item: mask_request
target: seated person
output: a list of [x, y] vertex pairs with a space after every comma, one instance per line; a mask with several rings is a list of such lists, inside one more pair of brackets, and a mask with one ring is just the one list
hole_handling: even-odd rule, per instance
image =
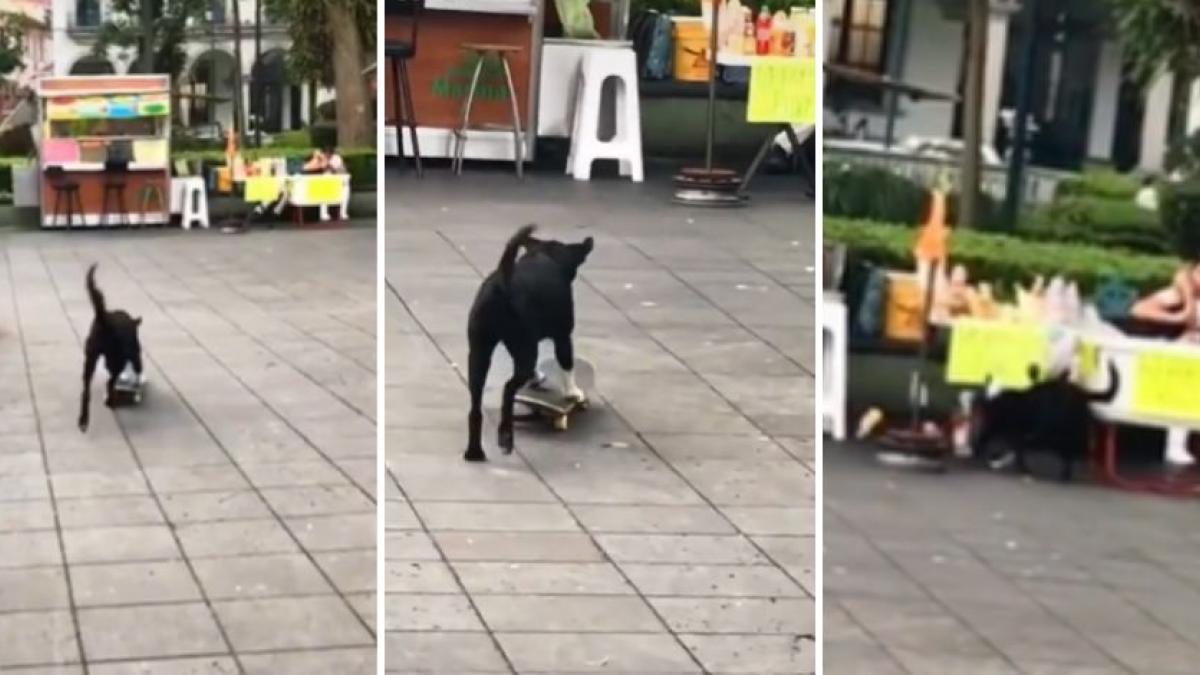
[[1197, 310], [1197, 297], [1200, 286], [1200, 263], [1190, 263], [1177, 271], [1171, 285], [1161, 289], [1136, 302], [1130, 310], [1130, 316], [1135, 320], [1168, 328], [1183, 329], [1182, 338], [1194, 341], [1200, 337], [1200, 314]]
[[[304, 174], [346, 174], [344, 159], [337, 153], [335, 146], [325, 146], [315, 151], [308, 161], [304, 164]], [[320, 220], [325, 221], [330, 220], [329, 204], [321, 204], [320, 209]], [[339, 205], [344, 219], [346, 211], [346, 201]]]

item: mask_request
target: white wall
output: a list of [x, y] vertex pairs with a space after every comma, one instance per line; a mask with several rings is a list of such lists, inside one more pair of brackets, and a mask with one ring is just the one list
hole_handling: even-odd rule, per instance
[[[936, 0], [914, 0], [909, 28], [908, 49], [902, 77], [905, 82], [945, 91], [955, 91], [959, 80], [963, 46], [963, 23], [945, 19]], [[949, 102], [927, 102], [914, 103], [905, 98], [896, 126], [898, 138], [913, 135], [945, 137], [950, 135], [953, 124], [954, 104]]]
[[1104, 42], [1100, 52], [1089, 133], [1088, 154], [1089, 158], [1101, 160], [1111, 159], [1118, 109], [1119, 96], [1121, 81], [1122, 57], [1120, 45], [1114, 42]]

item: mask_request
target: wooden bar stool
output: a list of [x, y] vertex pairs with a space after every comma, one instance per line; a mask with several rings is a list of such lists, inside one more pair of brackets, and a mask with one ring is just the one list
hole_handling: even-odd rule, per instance
[[471, 84], [463, 106], [462, 120], [459, 128], [455, 130], [455, 140], [453, 169], [457, 176], [462, 173], [467, 135], [472, 128], [470, 124], [470, 115], [484, 65], [489, 56], [494, 56], [499, 60], [505, 76], [508, 96], [511, 105], [512, 125], [487, 124], [479, 125], [479, 129], [498, 131], [507, 131], [513, 133], [516, 171], [518, 179], [523, 179], [524, 141], [514, 83], [508, 55], [522, 51], [521, 47], [512, 45], [477, 43], [463, 43], [460, 48], [475, 55], [477, 59], [473, 73]]
[[423, 171], [417, 131], [417, 120], [407, 62], [416, 57], [418, 31], [425, 0], [389, 0], [386, 5], [386, 11], [389, 16], [398, 16], [407, 17], [410, 21], [410, 30], [406, 39], [385, 41], [384, 54], [389, 61], [392, 85], [393, 113], [397, 136], [397, 150], [401, 158], [405, 157], [403, 134], [406, 125], [409, 131], [414, 163], [418, 178], [423, 177]]
[[86, 222], [80, 192], [80, 186], [78, 182], [67, 178], [65, 170], [60, 166], [50, 166], [45, 169], [45, 173], [51, 188], [55, 194], [51, 222], [51, 226], [56, 225], [65, 199], [66, 228], [70, 229], [74, 227], [74, 221], [76, 213], [86, 226]]
[[[125, 198], [126, 180], [128, 172], [128, 160], [109, 160], [105, 161], [105, 175], [104, 179], [100, 220], [101, 225], [112, 225], [112, 216], [117, 215], [118, 223], [124, 226], [129, 226], [128, 211]], [[115, 212], [110, 208], [117, 208]]]

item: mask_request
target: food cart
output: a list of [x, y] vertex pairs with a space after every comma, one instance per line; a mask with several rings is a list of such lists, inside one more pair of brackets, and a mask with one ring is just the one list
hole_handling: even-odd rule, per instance
[[[553, 0], [427, 0], [420, 24], [417, 55], [409, 64], [421, 151], [424, 157], [452, 158], [454, 131], [461, 121], [463, 99], [470, 84], [474, 64], [459, 45], [466, 42], [511, 44], [523, 48], [510, 56], [517, 101], [526, 141], [524, 156], [533, 160], [536, 135], [529, 130], [541, 130], [538, 121], [540, 89], [545, 86], [542, 74], [542, 55], [546, 22], [554, 19]], [[511, 112], [501, 72], [490, 73], [486, 68], [472, 113], [473, 125], [510, 125]], [[513, 161], [513, 150], [511, 131], [471, 130], [465, 152], [468, 159]], [[621, 34], [628, 19], [628, 0], [598, 0], [590, 3], [595, 25], [602, 37]], [[387, 16], [384, 37], [392, 39], [408, 36], [407, 18]], [[385, 133], [387, 154], [397, 155], [399, 136], [390, 124]], [[390, 78], [384, 76], [387, 120], [395, 119]], [[563, 81], [555, 91], [569, 91], [570, 85]]]
[[[126, 76], [71, 76], [42, 78], [38, 86], [41, 139], [39, 151], [42, 227], [163, 224], [167, 222], [169, 186], [170, 80], [167, 75], [130, 75]], [[73, 223], [61, 212], [55, 216], [55, 201], [65, 184], [78, 192]], [[106, 201], [105, 188], [111, 190]]]

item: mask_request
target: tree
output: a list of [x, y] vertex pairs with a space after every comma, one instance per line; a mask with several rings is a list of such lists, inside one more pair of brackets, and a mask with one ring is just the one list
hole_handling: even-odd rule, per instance
[[22, 17], [9, 13], [1, 13], [0, 18], [0, 78], [5, 78], [14, 72], [24, 67], [25, 33]]
[[1122, 42], [1124, 55], [1133, 78], [1144, 86], [1150, 85], [1160, 74], [1169, 69], [1190, 77], [1200, 71], [1200, 4], [1192, 0], [1109, 0], [1118, 34]]
[[135, 71], [145, 73], [161, 73], [170, 75], [172, 92], [172, 113], [178, 114], [178, 83], [185, 67], [187, 58], [184, 49], [190, 20], [203, 22], [211, 0], [111, 0], [111, 12], [107, 21], [101, 25], [92, 52], [98, 56], [105, 57], [112, 46], [136, 49]]
[[374, 144], [375, 133], [368, 89], [363, 72], [367, 64], [367, 55], [374, 52], [376, 25], [376, 3], [372, 0], [267, 0], [268, 15], [287, 24], [292, 43], [289, 53], [289, 69], [296, 81], [310, 81], [333, 87], [336, 93], [336, 120], [339, 146], [368, 146]]

